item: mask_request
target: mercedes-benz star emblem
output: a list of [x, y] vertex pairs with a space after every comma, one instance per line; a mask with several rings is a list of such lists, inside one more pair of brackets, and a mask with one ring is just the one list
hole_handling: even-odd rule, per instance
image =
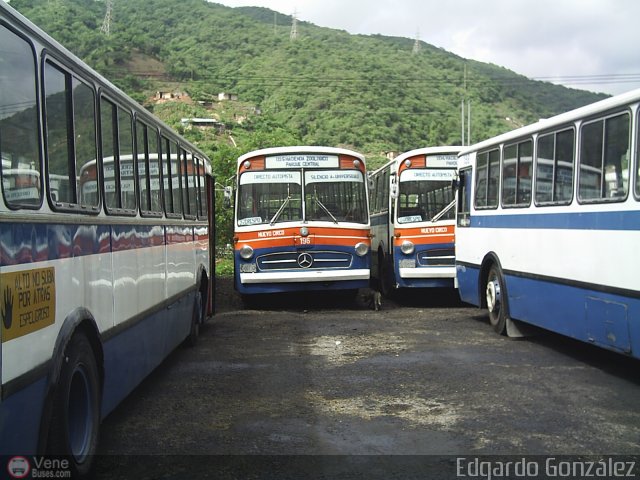
[[313, 262], [313, 257], [308, 253], [301, 253], [297, 258], [297, 262], [300, 267], [303, 268], [309, 268], [312, 266]]

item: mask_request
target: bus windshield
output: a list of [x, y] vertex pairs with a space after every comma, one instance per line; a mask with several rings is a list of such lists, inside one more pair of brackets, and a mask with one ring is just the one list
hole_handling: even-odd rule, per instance
[[305, 171], [305, 220], [322, 220], [336, 223], [340, 221], [359, 223], [364, 223], [368, 221], [367, 216], [366, 193], [363, 173], [359, 171], [349, 170], [324, 170], [320, 171]]
[[244, 226], [299, 221], [318, 221], [368, 223], [364, 176], [361, 171], [345, 170], [304, 170], [304, 186], [302, 181], [303, 171], [264, 171], [246, 172], [241, 175], [239, 185], [238, 226]]
[[453, 220], [455, 216], [455, 211], [452, 204], [454, 197], [452, 182], [455, 173], [454, 169], [411, 169], [402, 171], [400, 178], [400, 184], [398, 200], [398, 216], [397, 221], [402, 224], [441, 220]]
[[295, 221], [302, 221], [302, 201], [301, 172], [297, 171], [259, 171], [254, 172], [247, 172], [241, 175], [239, 187], [238, 226], [245, 226], [269, 223]]

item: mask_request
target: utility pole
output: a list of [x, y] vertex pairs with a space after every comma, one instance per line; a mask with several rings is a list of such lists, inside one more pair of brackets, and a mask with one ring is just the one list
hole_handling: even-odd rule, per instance
[[297, 10], [294, 10], [294, 12], [292, 16], [292, 26], [290, 36], [290, 41], [294, 41], [298, 39], [297, 20]]
[[100, 31], [104, 34], [108, 36], [110, 35], [110, 28], [112, 17], [112, 13], [114, 0], [106, 0], [106, 11], [104, 19]]
[[464, 66], [463, 83], [463, 98], [461, 102], [461, 138], [462, 142], [461, 145], [465, 147], [465, 101], [466, 103], [467, 116], [466, 123], [467, 130], [466, 141], [466, 145], [471, 145], [471, 104], [470, 100], [466, 98], [467, 96], [467, 75], [466, 62]]

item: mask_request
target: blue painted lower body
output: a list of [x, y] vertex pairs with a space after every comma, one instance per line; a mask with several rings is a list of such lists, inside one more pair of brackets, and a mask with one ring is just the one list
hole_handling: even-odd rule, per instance
[[[607, 291], [580, 285], [572, 285], [567, 282], [503, 272], [510, 317], [569, 337], [640, 358], [640, 298]], [[479, 277], [480, 268], [458, 265], [458, 282], [460, 297], [465, 302], [480, 306], [482, 293], [478, 288], [479, 283], [485, 280]]]
[[[444, 278], [440, 275], [439, 270], [444, 268], [453, 270], [454, 266], [454, 258], [440, 261], [438, 256], [432, 254], [436, 252], [450, 251], [453, 256], [454, 244], [450, 243], [443, 244], [419, 244], [415, 246], [415, 252], [410, 255], [403, 254], [399, 246], [394, 248], [394, 279], [398, 288], [455, 288], [455, 281], [453, 272], [450, 277]], [[400, 274], [400, 261], [402, 259], [415, 261], [415, 276], [410, 278], [403, 278]]]
[[[188, 336], [191, 326], [195, 292], [192, 291], [165, 308], [153, 313], [103, 343], [105, 375], [102, 404], [102, 415], [103, 419], [111, 411]], [[41, 419], [47, 387], [47, 374], [42, 376], [21, 390], [3, 399], [0, 405], [0, 455], [37, 455]]]
[[398, 288], [454, 288], [455, 286], [453, 278], [414, 278], [406, 279], [400, 278], [396, 271], [396, 276]]
[[37, 454], [38, 442], [40, 427], [40, 420], [43, 409], [47, 378], [43, 376], [25, 388], [3, 400], [0, 406], [0, 455], [32, 455]]
[[102, 406], [102, 418], [110, 412], [187, 337], [190, 331], [193, 311], [195, 292], [191, 292], [167, 307], [143, 319], [131, 327], [124, 330], [104, 343], [104, 355], [105, 371], [104, 390]]

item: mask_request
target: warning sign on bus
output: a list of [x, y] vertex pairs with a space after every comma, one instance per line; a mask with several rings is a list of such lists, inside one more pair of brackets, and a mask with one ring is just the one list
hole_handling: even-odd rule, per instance
[[36, 331], [53, 324], [55, 320], [55, 271], [53, 267], [3, 273], [0, 277], [0, 316], [2, 320], [2, 343]]

